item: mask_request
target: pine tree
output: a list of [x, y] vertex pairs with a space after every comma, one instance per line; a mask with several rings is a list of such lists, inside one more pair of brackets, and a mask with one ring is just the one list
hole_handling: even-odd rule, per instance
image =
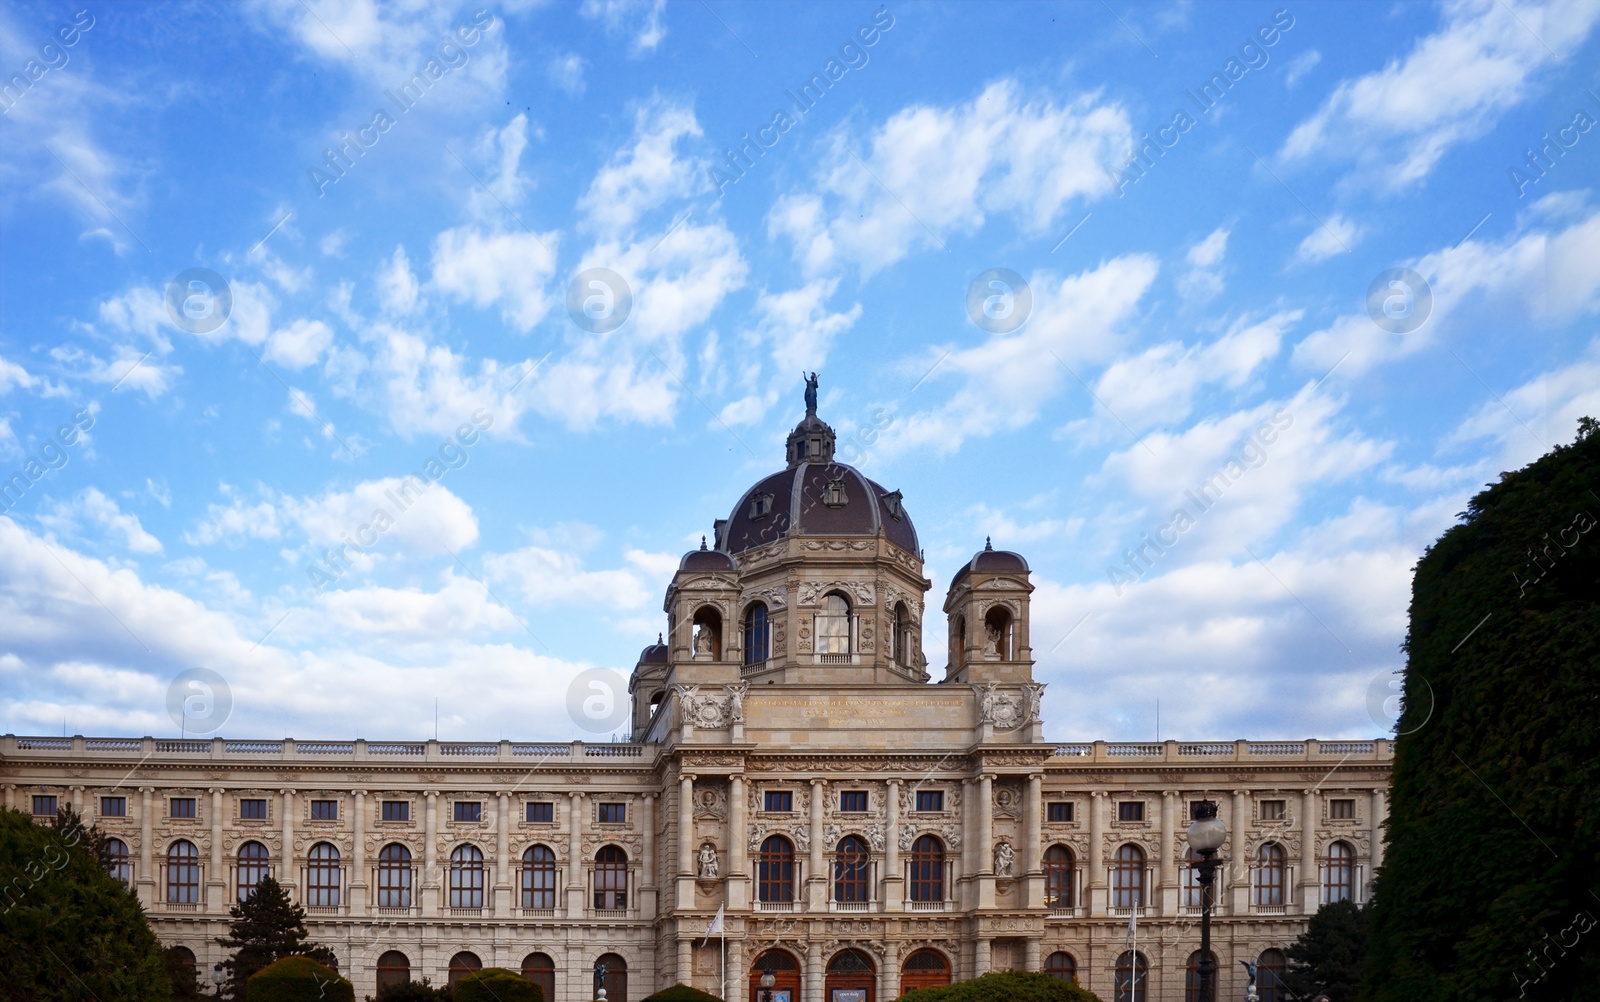
[[1361, 988], [1362, 972], [1368, 945], [1368, 910], [1348, 901], [1324, 904], [1312, 917], [1305, 932], [1285, 951], [1290, 962], [1287, 980], [1295, 995], [1307, 998], [1322, 992], [1335, 1002], [1356, 1002]]
[[269, 875], [263, 878], [252, 895], [231, 907], [229, 935], [218, 939], [219, 944], [233, 953], [223, 964], [229, 975], [224, 989], [228, 998], [236, 1002], [243, 1002], [248, 978], [272, 963], [287, 956], [301, 955], [336, 969], [338, 960], [333, 951], [310, 941], [304, 920], [304, 909], [291, 901], [281, 885]]

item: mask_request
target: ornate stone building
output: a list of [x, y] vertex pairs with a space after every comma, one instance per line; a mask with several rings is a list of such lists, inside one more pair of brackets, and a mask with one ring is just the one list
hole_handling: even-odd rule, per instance
[[[666, 629], [633, 672], [631, 744], [12, 737], [0, 743], [4, 805], [44, 816], [70, 800], [117, 840], [125, 855], [116, 868], [137, 892], [164, 943], [186, 946], [204, 971], [218, 960], [228, 907], [269, 871], [306, 907], [313, 938], [332, 947], [362, 996], [397, 978], [447, 980], [481, 964], [524, 970], [557, 1002], [593, 999], [595, 963], [605, 962], [610, 999], [633, 1001], [679, 980], [718, 992], [726, 953], [727, 998], [754, 1000], [762, 971], [775, 975], [775, 1002], [879, 1002], [908, 989], [1005, 969], [1046, 970], [1116, 1000], [1185, 1000], [1199, 944], [1199, 896], [1182, 837], [1195, 801], [1215, 799], [1229, 828], [1213, 932], [1222, 999], [1242, 993], [1241, 959], [1261, 963], [1265, 983], [1320, 902], [1366, 897], [1380, 851], [1391, 756], [1388, 741], [1046, 743], [1031, 643], [1029, 566], [1020, 555], [985, 547], [958, 571], [942, 599], [949, 641], [940, 678], [932, 680], [920, 643], [929, 590], [915, 529], [900, 496], [834, 459], [834, 431], [816, 416], [814, 400], [788, 440], [786, 468], [749, 488], [703, 547], [685, 555], [665, 597]], [[725, 935], [706, 933], [721, 908]]]

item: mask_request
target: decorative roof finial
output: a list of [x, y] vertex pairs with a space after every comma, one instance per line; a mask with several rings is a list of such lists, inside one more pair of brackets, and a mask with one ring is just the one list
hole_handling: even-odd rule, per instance
[[986, 536], [986, 540], [985, 549], [986, 552], [992, 552], [992, 546], [991, 537]]
[[657, 646], [661, 646], [664, 644], [663, 633], [658, 632], [658, 639]]
[[702, 535], [700, 550], [703, 551], [707, 550], [707, 540], [705, 535]]
[[817, 373], [813, 371], [805, 380], [806, 385], [805, 394], [806, 412], [807, 416], [815, 416], [817, 411], [818, 378]]

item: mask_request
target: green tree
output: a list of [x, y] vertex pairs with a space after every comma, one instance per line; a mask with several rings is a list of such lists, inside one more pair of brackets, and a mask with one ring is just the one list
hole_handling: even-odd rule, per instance
[[293, 955], [275, 961], [250, 976], [246, 985], [246, 1002], [354, 1002], [353, 985], [333, 969], [302, 955]]
[[207, 997], [201, 990], [198, 975], [185, 950], [181, 947], [174, 946], [161, 950], [166, 970], [172, 985], [172, 997], [175, 1002], [191, 1002]]
[[992, 974], [942, 987], [911, 990], [900, 997], [906, 1002], [1102, 1002], [1097, 995], [1076, 985], [1047, 974], [1010, 971]]
[[491, 967], [482, 969], [459, 979], [453, 987], [454, 1002], [545, 1002], [541, 988], [517, 972], [508, 969]]
[[159, 945], [135, 896], [107, 872], [93, 847], [104, 845], [100, 832], [84, 825], [69, 805], [50, 827], [35, 825], [27, 814], [0, 808], [0, 1000], [11, 1002], [75, 1002], [91, 996], [129, 1002], [168, 1002], [172, 994]]
[[218, 938], [218, 943], [233, 953], [223, 964], [228, 974], [225, 990], [227, 997], [235, 1002], [243, 1002], [248, 978], [284, 957], [304, 956], [331, 968], [337, 969], [337, 958], [330, 949], [310, 942], [304, 920], [304, 909], [290, 900], [280, 884], [269, 875], [260, 881], [254, 894], [230, 908], [229, 936]]
[[388, 985], [378, 991], [377, 996], [365, 996], [365, 1002], [438, 1002], [452, 1002], [452, 988], [448, 985], [432, 986], [426, 977], [419, 981], [406, 981]]
[[1377, 881], [1370, 922], [1371, 942], [1365, 986], [1368, 1002], [1447, 1002], [1528, 997], [1592, 1002], [1600, 997], [1600, 932], [1591, 932], [1600, 904], [1600, 617], [1600, 437], [1592, 420], [1583, 421], [1576, 442], [1558, 448], [1475, 495], [1460, 520], [1423, 555], [1415, 570], [1408, 637], [1403, 713], [1398, 721], [1386, 857]]
[[681, 983], [666, 988], [647, 997], [643, 1002], [722, 1002], [718, 997], [690, 986]]
[[1289, 961], [1288, 980], [1290, 988], [1298, 995], [1308, 998], [1324, 992], [1335, 1002], [1357, 1002], [1361, 986], [1363, 968], [1368, 948], [1368, 910], [1346, 901], [1323, 905], [1310, 920], [1307, 930], [1286, 951]]

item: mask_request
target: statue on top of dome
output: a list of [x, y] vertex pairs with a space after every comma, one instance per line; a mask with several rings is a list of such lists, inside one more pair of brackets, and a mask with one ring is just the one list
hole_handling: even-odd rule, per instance
[[817, 373], [812, 371], [807, 378], [803, 372], [806, 385], [805, 393], [806, 411], [807, 416], [815, 416], [818, 403], [818, 378]]

